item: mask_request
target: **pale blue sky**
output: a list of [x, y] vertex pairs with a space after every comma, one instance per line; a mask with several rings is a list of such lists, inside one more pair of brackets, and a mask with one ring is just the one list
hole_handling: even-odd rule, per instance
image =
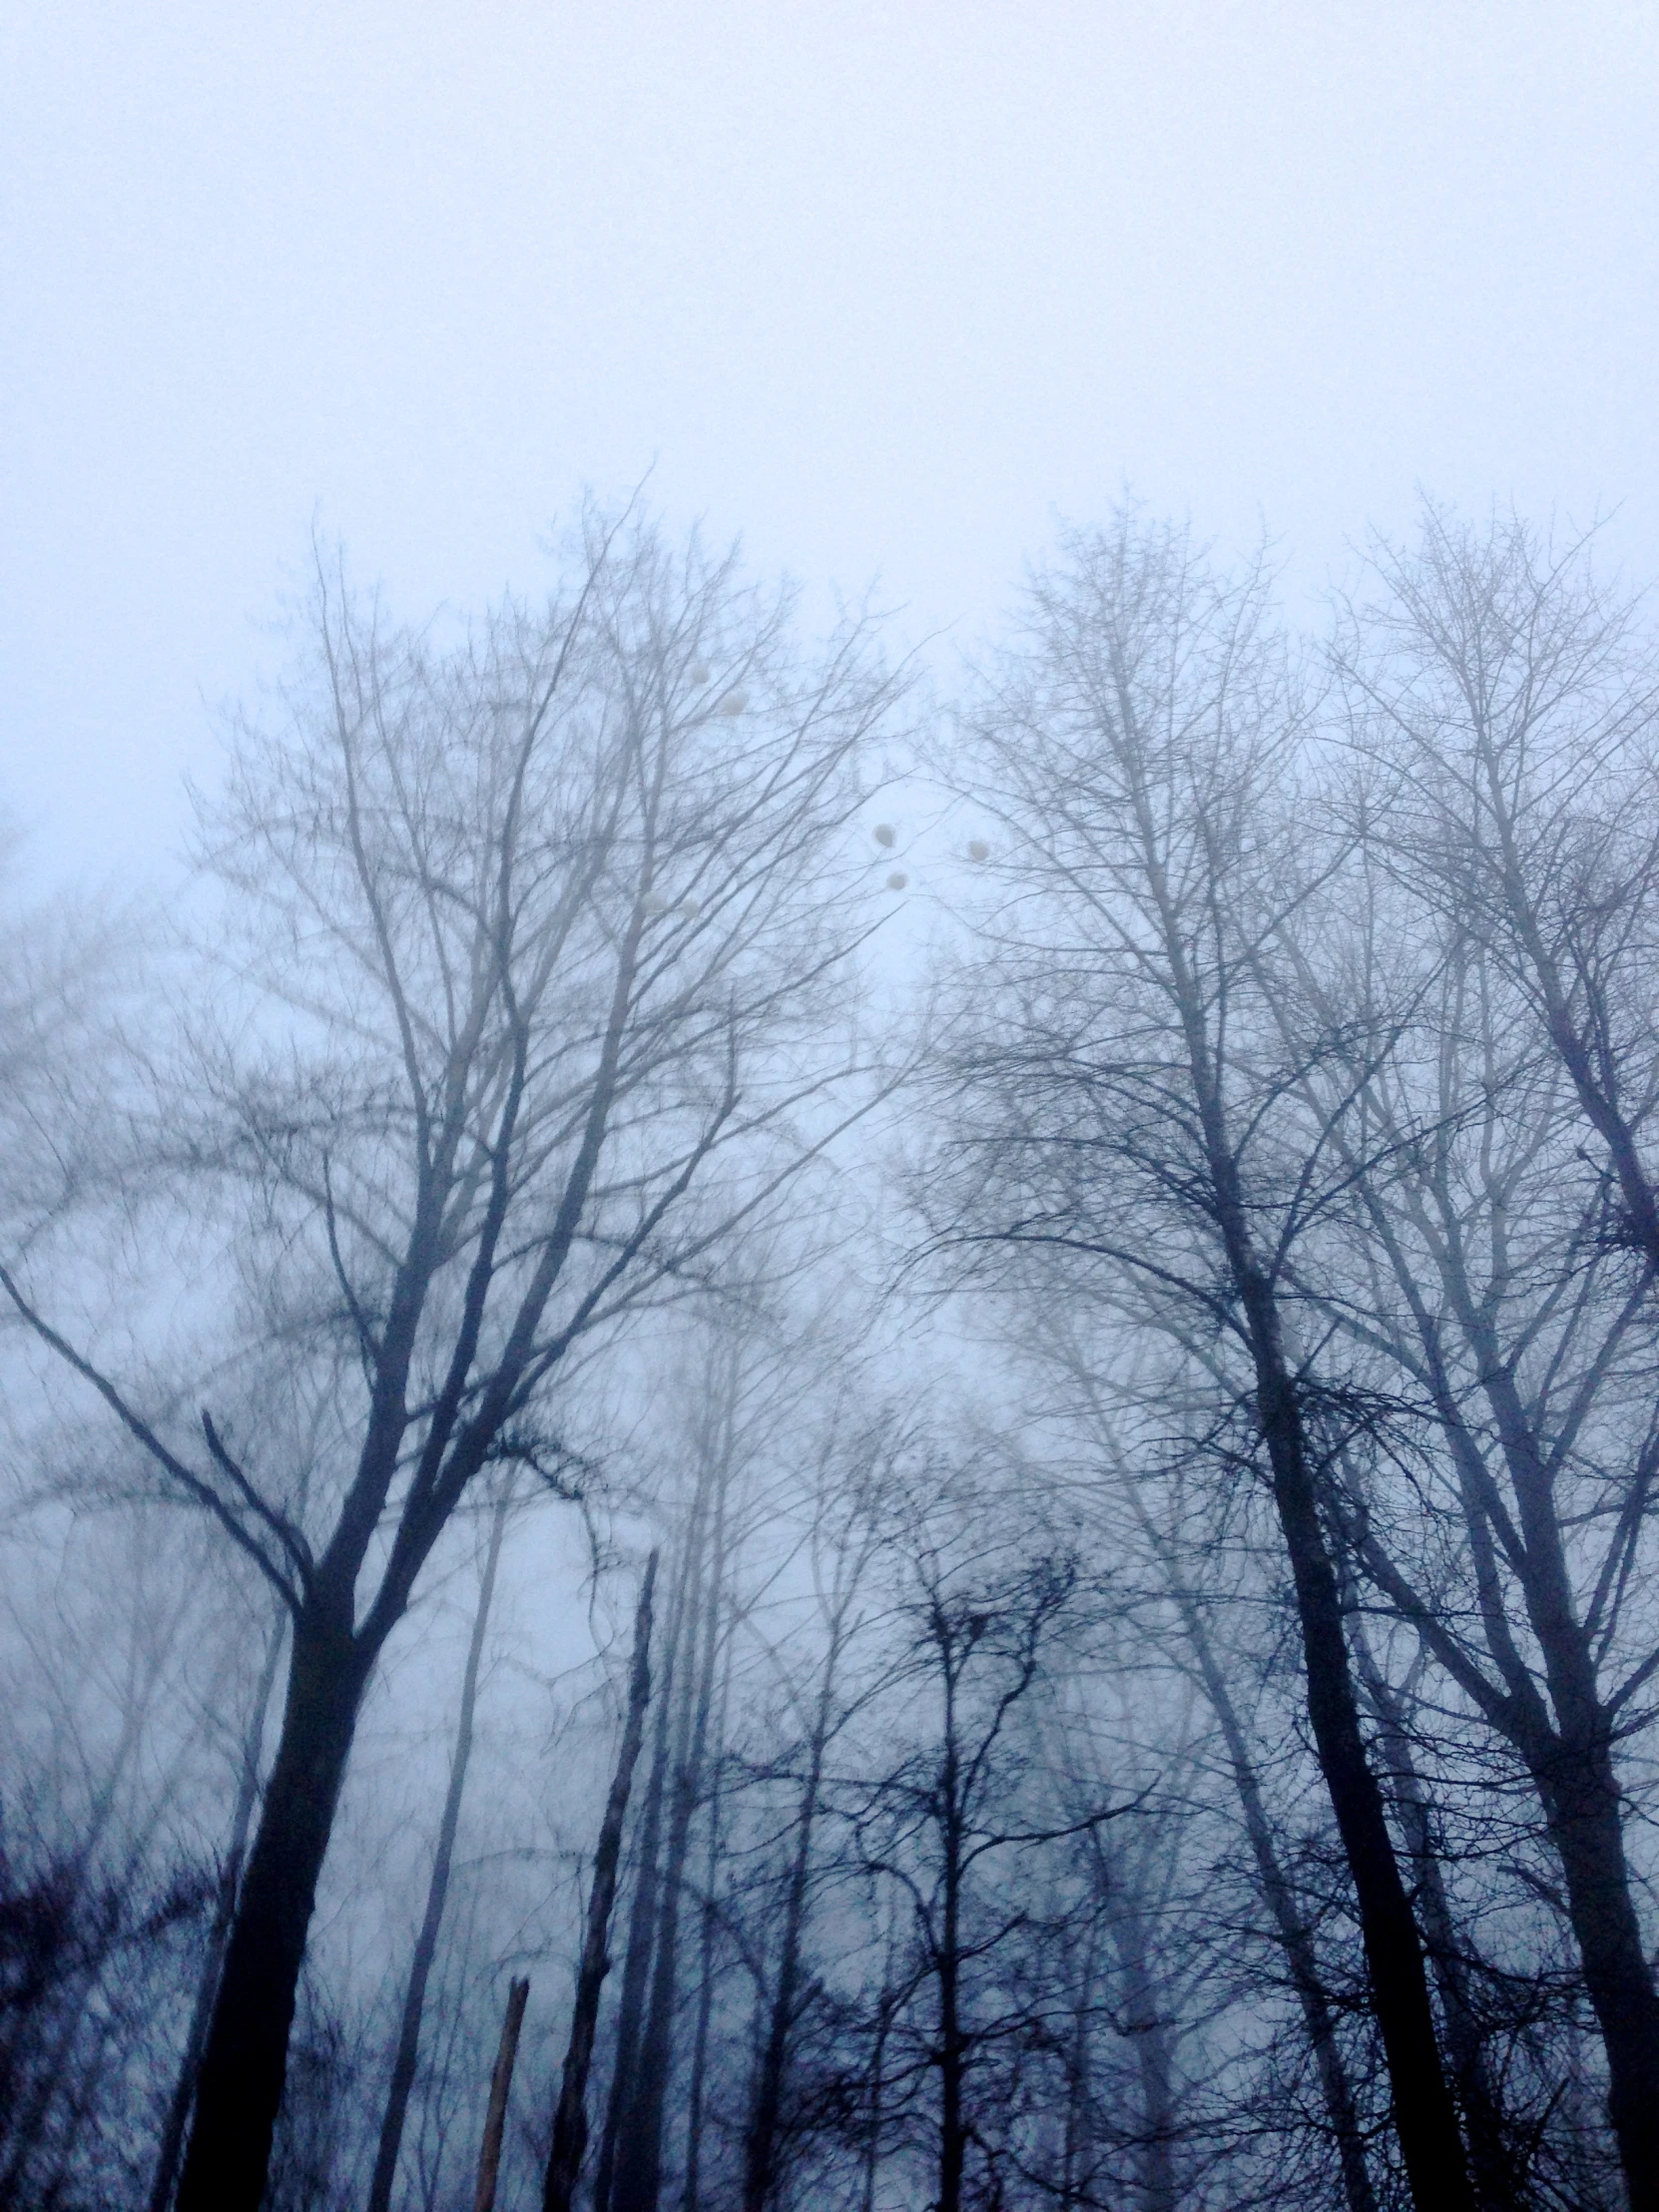
[[651, 464], [669, 510], [744, 532], [756, 559], [855, 590], [878, 570], [916, 629], [985, 624], [1059, 511], [1087, 518], [1124, 482], [1235, 539], [1262, 513], [1316, 580], [1369, 517], [1401, 522], [1419, 482], [1475, 505], [1495, 494], [1574, 515], [1623, 503], [1611, 540], [1634, 568], [1659, 571], [1659, 10], [1598, 0], [535, 0], [441, 8], [425, 0], [343, 0], [259, 9], [212, 0], [19, 0], [0, 23], [0, 791], [53, 874], [154, 872], [179, 836], [181, 772], [213, 773], [208, 701], [246, 689], [276, 654], [267, 625], [301, 565], [313, 512], [407, 612], [537, 578], [537, 539], [586, 482], [617, 491]]

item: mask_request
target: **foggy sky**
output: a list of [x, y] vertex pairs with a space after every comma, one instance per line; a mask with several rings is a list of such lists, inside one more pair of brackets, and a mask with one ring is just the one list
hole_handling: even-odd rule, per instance
[[1237, 543], [1265, 521], [1293, 552], [1297, 588], [1318, 584], [1368, 518], [1404, 523], [1418, 483], [1478, 508], [1494, 495], [1577, 518], [1620, 505], [1609, 541], [1634, 570], [1658, 572], [1659, 15], [1606, 0], [1125, 1], [592, 0], [438, 7], [416, 0], [226, 8], [222, 0], [17, 0], [0, 18], [0, 801], [32, 830], [35, 867], [62, 877], [159, 873], [185, 823], [180, 775], [213, 776], [212, 706], [281, 661], [271, 621], [299, 585], [313, 523], [410, 614], [544, 574], [537, 542], [587, 483], [617, 493], [647, 470], [669, 514], [743, 532], [755, 559], [856, 592], [877, 572], [912, 635], [953, 624], [965, 644], [992, 618], [1059, 511], [1086, 519], [1125, 484]]

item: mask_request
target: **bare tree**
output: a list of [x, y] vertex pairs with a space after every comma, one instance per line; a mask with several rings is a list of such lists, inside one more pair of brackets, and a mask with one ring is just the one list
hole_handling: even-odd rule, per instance
[[813, 665], [790, 647], [787, 609], [740, 587], [732, 563], [672, 554], [646, 524], [590, 519], [573, 585], [539, 612], [510, 602], [446, 653], [318, 582], [314, 660], [276, 734], [242, 733], [224, 798], [204, 815], [210, 857], [227, 884], [241, 996], [193, 1055], [194, 1117], [171, 1155], [198, 1212], [216, 1200], [249, 1277], [297, 1350], [347, 1340], [359, 1372], [339, 1402], [335, 1489], [300, 1521], [283, 1470], [203, 1412], [198, 1446], [48, 1316], [13, 1265], [0, 1274], [17, 1315], [103, 1398], [175, 1492], [204, 1508], [279, 1594], [294, 1623], [283, 1717], [200, 2072], [180, 2212], [255, 2212], [262, 2190], [314, 1893], [366, 1683], [436, 1541], [476, 1476], [501, 1460], [558, 1471], [547, 1389], [570, 1351], [667, 1289], [686, 1286], [727, 1228], [763, 1208], [861, 1102], [834, 1088], [854, 1065], [836, 1043], [848, 953], [863, 927], [844, 853], [857, 750], [894, 696], [855, 623]]
[[[1338, 2013], [1319, 1955], [1309, 1903], [1299, 1892], [1278, 1825], [1267, 1802], [1242, 1687], [1234, 1681], [1214, 1622], [1218, 1593], [1205, 1587], [1206, 1546], [1185, 1545], [1160, 1517], [1155, 1502], [1160, 1485], [1123, 1441], [1111, 1408], [1109, 1383], [1091, 1370], [1078, 1327], [1088, 1310], [1079, 1306], [1062, 1325], [1028, 1333], [1026, 1352], [1051, 1402], [1058, 1382], [1076, 1402], [1066, 1414], [1080, 1425], [1090, 1457], [1099, 1461], [1098, 1481], [1115, 1505], [1127, 1509], [1124, 1539], [1144, 1545], [1153, 1588], [1175, 1615], [1176, 1637], [1161, 1636], [1157, 1621], [1138, 1624], [1147, 1643], [1173, 1641], [1177, 1663], [1197, 1681], [1214, 1715], [1264, 1910], [1285, 1964], [1318, 2076], [1329, 2134], [1337, 2152], [1347, 2212], [1377, 2212], [1377, 2197], [1365, 2155], [1366, 2126], [1340, 2035]], [[1178, 1527], [1183, 1517], [1181, 1488], [1164, 1507]]]
[[929, 2016], [919, 2031], [914, 2075], [937, 2082], [932, 2179], [937, 2212], [961, 2212], [973, 2148], [994, 2168], [993, 2132], [974, 2087], [987, 2055], [1018, 2033], [1024, 2014], [1001, 2003], [1000, 1953], [1028, 1921], [1016, 1882], [1012, 1895], [998, 1889], [994, 1872], [1020, 1854], [1087, 1833], [1126, 1810], [1101, 1804], [1055, 1822], [1050, 1799], [1032, 1797], [1035, 1758], [1017, 1726], [1041, 1681], [1045, 1652], [1077, 1590], [1076, 1563], [1059, 1556], [1011, 1562], [1005, 1538], [955, 1544], [922, 1525], [907, 1532], [909, 1647], [897, 1654], [891, 1680], [920, 1709], [904, 1732], [911, 1743], [897, 1763], [836, 1792], [866, 1874], [897, 1886], [905, 1901], [914, 1960], [907, 1986], [926, 1995]]
[[964, 1204], [947, 1237], [980, 1248], [1044, 1249], [1117, 1275], [1152, 1326], [1172, 1330], [1214, 1381], [1245, 1455], [1260, 1451], [1294, 1588], [1310, 1725], [1358, 1900], [1376, 2015], [1392, 2080], [1394, 2129], [1417, 2204], [1472, 2206], [1453, 2098], [1441, 2061], [1420, 1936], [1364, 1736], [1324, 1492], [1328, 1459], [1320, 1408], [1331, 1396], [1300, 1348], [1292, 1259], [1332, 1199], [1330, 1122], [1298, 1111], [1298, 1078], [1333, 1049], [1328, 1036], [1300, 1036], [1288, 1051], [1274, 1022], [1270, 952], [1319, 877], [1297, 842], [1291, 796], [1304, 721], [1285, 656], [1269, 624], [1261, 575], [1235, 585], [1213, 576], [1180, 535], [1122, 513], [1107, 531], [1069, 541], [1066, 567], [1034, 585], [1026, 643], [985, 687], [959, 776], [1006, 827], [1005, 897], [971, 973], [974, 1011], [943, 1077]]
[[1616, 1747], [1637, 1725], [1659, 1648], [1642, 1593], [1659, 1447], [1651, 1385], [1652, 1284], [1659, 1254], [1648, 1132], [1659, 1091], [1651, 948], [1659, 898], [1659, 821], [1653, 791], [1659, 663], [1629, 604], [1596, 579], [1585, 541], [1554, 553], [1512, 517], [1479, 532], [1430, 507], [1415, 550], [1376, 547], [1377, 598], [1348, 607], [1335, 649], [1359, 777], [1347, 808], [1367, 868], [1353, 877], [1354, 954], [1346, 963], [1302, 962], [1302, 991], [1410, 1008], [1386, 1061], [1337, 1078], [1361, 1097], [1373, 1157], [1348, 1149], [1358, 1197], [1348, 1222], [1374, 1260], [1370, 1271], [1328, 1269], [1327, 1311], [1389, 1363], [1378, 1380], [1432, 1426], [1395, 1442], [1435, 1500], [1435, 1526], [1461, 1527], [1460, 1556], [1424, 1547], [1422, 1517], [1374, 1505], [1356, 1532], [1363, 1565], [1487, 1727], [1517, 1752], [1538, 1794], [1608, 2062], [1612, 2117], [1632, 2206], [1659, 2204], [1659, 2005], [1634, 1896]]

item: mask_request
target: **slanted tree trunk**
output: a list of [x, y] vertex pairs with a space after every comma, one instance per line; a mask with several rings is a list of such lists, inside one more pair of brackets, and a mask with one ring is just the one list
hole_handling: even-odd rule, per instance
[[1172, 939], [1170, 953], [1184, 1018], [1194, 1095], [1211, 1185], [1213, 1214], [1254, 1371], [1255, 1412], [1271, 1469], [1274, 1503], [1292, 1574], [1304, 1660], [1307, 1706], [1318, 1760], [1353, 1879], [1376, 2017], [1389, 2070], [1395, 2129], [1417, 2212], [1476, 2212], [1452, 2096], [1438, 2048], [1422, 1945], [1386, 1819], [1383, 1797], [1366, 1751], [1336, 1568], [1321, 1516], [1316, 1465], [1305, 1422], [1302, 1391], [1286, 1350], [1276, 1286], [1256, 1252], [1239, 1164], [1228, 1130], [1218, 1072], [1180, 946]]
[[504, 2136], [505, 2120], [520, 2033], [529, 1991], [528, 1977], [511, 1981], [503, 2026], [493, 2071], [480, 2154], [473, 2212], [493, 2212]]
[[1288, 1966], [1319, 2075], [1328, 2120], [1338, 2151], [1347, 2212], [1377, 2212], [1377, 2200], [1366, 2161], [1359, 2116], [1337, 2036], [1336, 2023], [1309, 1927], [1291, 1879], [1283, 1867], [1246, 1736], [1202, 1614], [1191, 1592], [1179, 1584], [1163, 1543], [1137, 1495], [1136, 1510], [1161, 1559], [1206, 1696], [1220, 1726], [1261, 1891]]
[[458, 1720], [447, 1787], [422, 1922], [416, 1937], [368, 2197], [368, 2212], [389, 2212], [408, 2103], [416, 2074], [425, 1996], [441, 1929], [472, 1746], [478, 1678], [506, 1522], [511, 1502], [510, 1488], [504, 1488], [494, 1508], [464, 1669]]
[[1659, 2205], [1659, 2109], [1651, 2090], [1659, 2078], [1659, 2005], [1631, 1890], [1621, 1814], [1622, 1795], [1612, 1766], [1610, 1725], [1603, 1734], [1541, 1764], [1537, 1777], [1550, 1831], [1561, 1865], [1570, 1919], [1608, 2062], [1610, 2080], [1608, 2109], [1619, 2144], [1632, 2212], [1654, 2212]]
[[544, 2212], [570, 2212], [589, 2135], [585, 2097], [603, 1982], [610, 1968], [609, 1930], [616, 1892], [623, 1830], [650, 1697], [650, 1649], [653, 1595], [660, 1554], [654, 1549], [648, 1561], [638, 1601], [625, 1724], [597, 1845], [588, 1908], [584, 1947], [578, 1973], [569, 2043], [564, 2063], [543, 2193]]
[[661, 1882], [661, 1830], [670, 1756], [666, 1720], [670, 1684], [666, 1683], [638, 1847], [614, 2058], [594, 2194], [595, 2212], [608, 2212], [612, 2202], [620, 2147], [634, 2092], [655, 1941]]
[[261, 1754], [286, 1626], [284, 1616], [273, 1628], [249, 1727], [226, 1855], [216, 1896], [214, 1914], [179, 2072], [170, 2103], [148, 2205], [148, 2212], [168, 2212], [174, 2193], [199, 2068], [221, 1976], [249, 1837], [259, 1797]]
[[1537, 1637], [1557, 1726], [1534, 1726], [1531, 1705], [1512, 1704], [1517, 1742], [1531, 1770], [1561, 1866], [1572, 1928], [1609, 2064], [1609, 2107], [1633, 2212], [1659, 2209], [1659, 1999], [1634, 1901], [1623, 1826], [1624, 1795], [1612, 1760], [1617, 1718], [1600, 1691], [1591, 1636], [1578, 1617], [1551, 1478], [1508, 1366], [1482, 1377], [1513, 1482], [1528, 1567], [1524, 1592], [1530, 1623]]
[[1336, 1567], [1321, 1516], [1315, 1456], [1306, 1427], [1301, 1386], [1286, 1351], [1277, 1288], [1255, 1249], [1249, 1209], [1198, 992], [1173, 930], [1167, 947], [1186, 1035], [1193, 1092], [1210, 1185], [1210, 1205], [1254, 1374], [1254, 1411], [1269, 1463], [1275, 1508], [1292, 1576], [1304, 1663], [1307, 1708], [1316, 1752], [1354, 1886], [1377, 2024], [1390, 2073], [1394, 2124], [1417, 2212], [1476, 2212], [1453, 2100], [1438, 2047], [1423, 1948], [1388, 1827], [1382, 1794], [1367, 1755]]
[[1377, 2200], [1366, 2162], [1360, 2120], [1337, 2036], [1336, 2023], [1309, 1927], [1288, 1874], [1282, 1866], [1256, 1772], [1236, 1712], [1206, 1639], [1201, 1646], [1207, 1689], [1222, 1729], [1262, 1892], [1288, 1964], [1319, 2074], [1327, 2115], [1338, 2150], [1347, 2212], [1377, 2212]]
[[1345, 1633], [1338, 1582], [1320, 1518], [1296, 1383], [1284, 1355], [1275, 1301], [1252, 1263], [1235, 1267], [1257, 1368], [1257, 1407], [1272, 1467], [1275, 1500], [1293, 1574], [1306, 1669], [1307, 1701], [1316, 1749], [1354, 1883], [1377, 2020], [1389, 2068], [1395, 2128], [1417, 2212], [1473, 2212], [1474, 2196], [1435, 2033], [1422, 1946], [1387, 1825], [1382, 1791], [1367, 1759]]
[[1479, 1597], [1480, 1620], [1496, 1683], [1376, 1538], [1366, 1534], [1358, 1549], [1365, 1568], [1493, 1727], [1519, 1754], [1533, 1783], [1560, 1867], [1569, 1920], [1608, 2064], [1608, 2105], [1632, 2212], [1659, 2212], [1659, 2002], [1637, 1913], [1624, 1834], [1624, 1800], [1612, 1758], [1619, 1704], [1644, 1673], [1610, 1696], [1600, 1687], [1594, 1640], [1575, 1603], [1553, 1472], [1480, 1297], [1458, 1266], [1443, 1269], [1448, 1298], [1479, 1366], [1479, 1382], [1516, 1506], [1507, 1548], [1549, 1693], [1547, 1701], [1504, 1613], [1492, 1538], [1489, 1471], [1452, 1391], [1438, 1349], [1436, 1327], [1375, 1202], [1372, 1210], [1408, 1305], [1423, 1353], [1421, 1375], [1433, 1398], [1456, 1470]]
[[229, 2207], [257, 2207], [263, 2197], [273, 2132], [281, 2095], [296, 1993], [316, 1888], [372, 1657], [333, 1609], [313, 1600], [295, 1618], [282, 1730], [227, 1952], [210, 2035], [198, 2079], [196, 2115], [178, 2198], [179, 2212], [226, 2212]]
[[1509, 2150], [1501, 2102], [1491, 2076], [1469, 1990], [1464, 1948], [1448, 1897], [1427, 1788], [1414, 1759], [1401, 1698], [1383, 1675], [1362, 1631], [1357, 1629], [1355, 1641], [1367, 1697], [1378, 1723], [1378, 1741], [1411, 1859], [1435, 1987], [1439, 1994], [1446, 2044], [1466, 2120], [1472, 2177], [1482, 2212], [1508, 2212], [1519, 2199], [1519, 2182]]

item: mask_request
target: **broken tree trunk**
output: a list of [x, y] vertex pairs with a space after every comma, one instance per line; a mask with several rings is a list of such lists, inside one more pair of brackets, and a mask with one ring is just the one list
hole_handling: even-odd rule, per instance
[[480, 2156], [473, 2212], [493, 2212], [504, 2132], [506, 2112], [518, 2042], [529, 1991], [528, 1977], [511, 1981], [504, 2020], [493, 2073]]

